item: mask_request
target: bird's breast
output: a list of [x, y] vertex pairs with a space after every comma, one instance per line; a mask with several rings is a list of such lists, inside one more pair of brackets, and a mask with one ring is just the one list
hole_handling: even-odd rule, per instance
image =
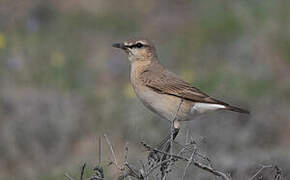
[[[138, 63], [134, 63], [131, 67], [131, 73], [130, 75], [131, 83], [138, 99], [149, 109], [160, 116], [170, 121], [172, 121], [174, 118], [177, 112], [181, 99], [177, 97], [165, 94], [161, 94], [156, 92], [150, 88], [146, 86], [140, 78], [139, 79], [140, 75], [144, 70], [144, 65]], [[187, 101], [183, 101], [183, 102], [180, 106], [179, 111], [177, 115], [177, 119], [182, 120], [186, 120], [188, 119], [188, 115], [190, 112], [191, 105], [192, 103]]]
[[[187, 101], [183, 101], [181, 105], [180, 103], [181, 99], [174, 96], [164, 94], [160, 94], [147, 87], [137, 83], [132, 83], [134, 91], [135, 91], [136, 95], [138, 98], [144, 105], [146, 107], [155, 113], [167, 120], [171, 121], [175, 118], [175, 114], [177, 119], [182, 120], [187, 120], [189, 117], [190, 110], [191, 104]], [[180, 108], [179, 109], [178, 114], [176, 114], [179, 106], [179, 104], [180, 104]]]

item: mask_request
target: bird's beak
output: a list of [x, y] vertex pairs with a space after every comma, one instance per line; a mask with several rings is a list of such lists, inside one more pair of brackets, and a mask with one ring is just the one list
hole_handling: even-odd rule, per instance
[[113, 46], [111, 47], [119, 48], [125, 50], [127, 49], [124, 43], [115, 43], [111, 45]]

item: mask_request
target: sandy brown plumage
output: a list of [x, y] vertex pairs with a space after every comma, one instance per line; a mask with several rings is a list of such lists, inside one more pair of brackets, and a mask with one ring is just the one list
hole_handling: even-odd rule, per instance
[[162, 94], [166, 94], [174, 96], [194, 102], [214, 104], [218, 104], [226, 106], [228, 110], [244, 113], [249, 113], [248, 111], [237, 107], [231, 106], [226, 103], [211, 97], [208, 95], [202, 92], [198, 89], [192, 86], [180, 78], [175, 74], [169, 71], [160, 64], [156, 62], [153, 62], [145, 68], [140, 74], [139, 78], [144, 84], [146, 86], [150, 88], [156, 92]]
[[182, 100], [183, 102], [177, 115], [178, 121], [191, 120], [197, 115], [214, 110], [228, 110], [243, 113], [250, 113], [246, 110], [232, 106], [224, 102], [211, 97], [205, 93], [194, 87], [180, 78], [175, 74], [159, 64], [156, 50], [151, 41], [143, 38], [133, 38], [122, 43], [114, 44], [114, 47], [122, 49], [126, 52], [131, 63], [131, 83], [137, 96], [147, 108], [168, 120], [172, 121], [175, 117], [176, 112], [178, 108], [178, 105]]

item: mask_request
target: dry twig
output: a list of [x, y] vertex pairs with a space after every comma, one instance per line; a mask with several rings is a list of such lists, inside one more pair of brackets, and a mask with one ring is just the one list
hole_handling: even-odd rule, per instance
[[[169, 174], [177, 161], [182, 161], [186, 162], [186, 164], [183, 173], [182, 180], [185, 178], [188, 168], [192, 165], [209, 173], [224, 180], [231, 180], [232, 178], [227, 174], [221, 171], [214, 168], [209, 158], [198, 151], [197, 144], [193, 137], [189, 136], [188, 132], [186, 133], [185, 144], [181, 144], [174, 142], [174, 124], [183, 101], [181, 100], [171, 125], [170, 136], [170, 142], [167, 138], [166, 147], [163, 149], [155, 148], [149, 145], [144, 142], [141, 143], [149, 153], [147, 165], [141, 161], [140, 166], [138, 167], [130, 164], [128, 160], [129, 156], [129, 150], [128, 143], [126, 143], [124, 153], [124, 161], [121, 165], [117, 161], [116, 155], [112, 145], [107, 135], [105, 133], [104, 136], [105, 140], [111, 152], [113, 158], [109, 165], [114, 164], [117, 169], [122, 173], [116, 180], [122, 180], [126, 178], [131, 179], [131, 177], [139, 180], [156, 179], [156, 177], [161, 177], [162, 180], [165, 180], [167, 175]], [[101, 166], [101, 138], [99, 138], [99, 158], [98, 165], [94, 169], [94, 175], [85, 180], [104, 180], [104, 174], [103, 169]], [[281, 180], [282, 176], [282, 172], [280, 168], [276, 166], [270, 165], [261, 165], [261, 168], [248, 180], [253, 180], [259, 176], [264, 169], [270, 168], [274, 169], [275, 173], [274, 180]], [[84, 175], [86, 164], [85, 162], [82, 167], [80, 176], [80, 180], [84, 180]], [[173, 145], [174, 143], [180, 146], [175, 148], [180, 150], [176, 153], [173, 152]], [[69, 180], [76, 180], [66, 173], [63, 175]], [[160, 170], [157, 169], [160, 167]], [[158, 174], [161, 173], [161, 176]]]
[[[197, 161], [198, 160], [193, 159], [192, 163], [197, 167], [206, 171], [213, 174], [214, 175], [223, 178], [225, 180], [231, 180], [231, 177], [230, 177], [226, 174], [213, 168], [211, 165], [207, 165], [203, 164], [202, 163]], [[188, 162], [191, 160], [189, 158], [178, 155], [167, 153], [163, 151], [159, 150], [148, 145], [143, 142], [142, 141], [143, 146], [148, 150], [161, 153], [162, 154], [167, 155], [167, 156], [182, 160]]]
[[81, 170], [80, 180], [83, 180], [84, 172], [86, 165], [86, 163], [84, 163]]
[[[124, 161], [122, 164], [117, 164], [117, 161], [114, 150], [107, 136], [105, 134], [106, 141], [110, 148], [113, 158], [113, 162], [116, 166], [122, 173], [116, 180], [123, 180], [126, 178], [131, 179], [131, 177], [139, 180], [156, 179], [157, 175], [162, 171], [157, 169], [165, 164], [170, 164], [173, 168], [176, 161], [182, 161], [187, 162], [183, 173], [182, 180], [185, 178], [188, 168], [193, 165], [210, 173], [225, 180], [231, 180], [230, 176], [214, 168], [209, 158], [199, 153], [196, 144], [191, 142], [184, 144], [179, 152], [175, 154], [172, 151], [168, 152], [155, 148], [143, 142], [141, 142], [147, 151], [151, 152], [155, 154], [160, 154], [167, 158], [163, 160], [154, 160], [154, 163], [148, 166], [141, 162], [139, 167], [131, 165], [128, 161], [129, 154], [129, 150], [128, 143], [125, 144]], [[277, 166], [269, 165], [261, 165], [261, 168], [248, 180], [253, 180], [259, 177], [264, 170], [268, 168], [275, 170], [274, 180], [282, 180], [282, 173], [281, 169]], [[99, 165], [94, 168], [95, 174], [87, 179], [85, 180], [104, 180], [104, 175], [103, 171], [99, 161]], [[82, 165], [80, 180], [83, 180], [86, 164]], [[70, 174], [65, 173], [64, 176], [69, 180], [75, 180], [74, 178], [69, 175]], [[182, 154], [181, 152], [190, 152], [190, 156], [188, 157]], [[166, 170], [165, 175], [160, 177], [165, 179], [168, 174]], [[98, 154], [101, 155], [101, 153]]]
[[259, 165], [262, 167], [248, 180], [254, 180], [256, 178], [260, 178], [257, 176], [261, 175], [262, 171], [266, 169], [273, 169], [275, 170], [275, 174], [274, 178], [276, 178], [273, 180], [281, 180], [282, 176], [282, 172], [280, 168], [278, 166], [270, 165]]
[[117, 160], [115, 153], [110, 141], [107, 136], [108, 135], [104, 134], [104, 137], [111, 151], [111, 153], [113, 157], [113, 159], [111, 163], [113, 163], [118, 169], [122, 170], [122, 167], [119, 166]]
[[189, 160], [188, 163], [187, 163], [185, 168], [184, 171], [182, 178], [182, 180], [183, 180], [186, 174], [186, 172], [188, 168], [191, 164], [197, 151], [195, 148], [191, 155]]
[[69, 180], [74, 180], [74, 178], [73, 178], [67, 173], [65, 173], [64, 176]]

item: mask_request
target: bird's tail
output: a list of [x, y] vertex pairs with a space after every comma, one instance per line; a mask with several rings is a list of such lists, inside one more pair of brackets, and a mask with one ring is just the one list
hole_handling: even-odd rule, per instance
[[250, 114], [250, 112], [249, 111], [238, 107], [232, 106], [226, 106], [226, 109], [232, 111], [241, 113]]

